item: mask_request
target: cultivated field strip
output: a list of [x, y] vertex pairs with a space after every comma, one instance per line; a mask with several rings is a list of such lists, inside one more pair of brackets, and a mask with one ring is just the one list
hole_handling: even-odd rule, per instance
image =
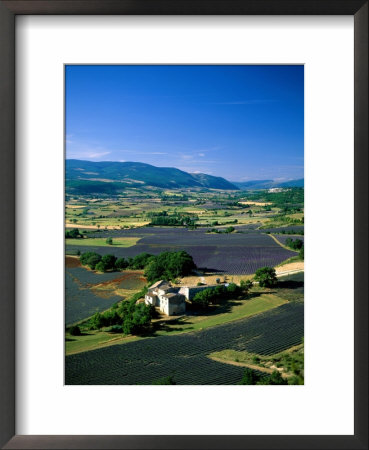
[[[115, 247], [103, 247], [83, 246], [82, 251], [94, 251], [101, 254], [113, 253], [118, 257], [133, 257], [144, 252], [156, 255], [164, 251], [176, 251], [183, 250], [188, 252], [193, 258], [196, 265], [200, 268], [205, 268], [219, 273], [244, 274], [252, 274], [259, 268], [265, 266], [274, 266], [297, 254], [283, 248], [267, 235], [250, 229], [250, 232], [244, 233], [217, 234], [213, 233], [206, 233], [204, 229], [191, 231], [184, 228], [158, 228], [148, 227], [143, 229], [121, 230], [97, 233], [100, 238], [104, 236], [115, 237], [132, 236], [141, 237], [137, 244], [129, 248]], [[67, 246], [67, 253], [74, 251], [78, 246], [78, 239], [74, 246]]]
[[228, 349], [253, 352], [265, 355], [269, 355], [286, 349], [301, 342], [304, 331], [304, 304], [299, 302], [293, 302], [255, 316], [201, 331], [171, 336], [161, 336], [68, 356], [66, 358], [66, 369], [65, 378], [66, 384], [120, 384], [124, 385], [135, 384], [150, 384], [156, 379], [172, 375], [178, 384], [237, 384], [241, 379], [244, 369], [210, 360], [207, 356], [212, 352]]

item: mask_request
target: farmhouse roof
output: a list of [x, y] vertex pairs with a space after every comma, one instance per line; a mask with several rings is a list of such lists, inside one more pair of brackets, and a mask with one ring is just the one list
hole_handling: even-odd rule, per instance
[[158, 281], [151, 286], [150, 285], [150, 290], [161, 287], [161, 286], [168, 285], [168, 282], [164, 280], [159, 280], [161, 281]]

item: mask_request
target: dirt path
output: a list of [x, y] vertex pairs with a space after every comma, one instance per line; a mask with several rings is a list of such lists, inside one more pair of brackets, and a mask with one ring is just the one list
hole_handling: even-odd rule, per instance
[[304, 271], [304, 261], [296, 261], [298, 262], [294, 262], [283, 265], [275, 268], [277, 276], [282, 276], [290, 274], [299, 272]]
[[[257, 365], [247, 363], [243, 363], [234, 361], [225, 360], [213, 356], [209, 356], [209, 358], [215, 361], [222, 363], [236, 366], [249, 368], [255, 370], [265, 373], [271, 374], [276, 369], [264, 368], [266, 367], [261, 367]], [[289, 375], [280, 372], [281, 376], [286, 379], [289, 378]]]
[[283, 248], [290, 251], [296, 252], [298, 254], [299, 252], [295, 250], [290, 248], [291, 247], [288, 247], [280, 242], [276, 237], [271, 234], [266, 234], [269, 236], [278, 244]]
[[106, 226], [104, 225], [99, 227], [91, 225], [76, 224], [66, 223], [65, 226], [65, 228], [72, 228], [87, 229], [96, 230], [100, 229], [102, 230], [106, 229], [113, 230], [119, 230], [121, 229], [120, 226], [109, 226], [111, 225]]

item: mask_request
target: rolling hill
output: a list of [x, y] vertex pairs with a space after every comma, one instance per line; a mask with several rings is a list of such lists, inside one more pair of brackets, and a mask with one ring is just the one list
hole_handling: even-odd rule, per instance
[[243, 182], [231, 182], [235, 185], [242, 190], [256, 190], [276, 188], [300, 187], [304, 187], [304, 179], [299, 179], [295, 180], [291, 180], [283, 182], [271, 180], [255, 180]]
[[223, 178], [204, 174], [192, 174], [173, 168], [156, 167], [148, 164], [136, 162], [118, 162], [102, 161], [98, 162], [70, 159], [66, 159], [66, 186], [67, 190], [81, 193], [83, 192], [90, 193], [113, 193], [123, 189], [128, 186], [132, 187], [137, 186], [143, 187], [148, 186], [163, 188], [188, 188], [195, 187], [212, 189], [231, 190], [238, 190], [238, 187]]

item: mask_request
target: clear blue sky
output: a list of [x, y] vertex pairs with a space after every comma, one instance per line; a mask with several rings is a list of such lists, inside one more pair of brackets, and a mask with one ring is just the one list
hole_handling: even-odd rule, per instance
[[200, 66], [124, 66], [66, 66], [66, 154], [68, 158], [96, 161], [138, 161], [162, 167], [175, 167], [192, 173], [199, 172], [220, 176], [232, 181], [241, 181], [263, 179], [294, 179], [303, 177], [304, 151], [304, 66]]

